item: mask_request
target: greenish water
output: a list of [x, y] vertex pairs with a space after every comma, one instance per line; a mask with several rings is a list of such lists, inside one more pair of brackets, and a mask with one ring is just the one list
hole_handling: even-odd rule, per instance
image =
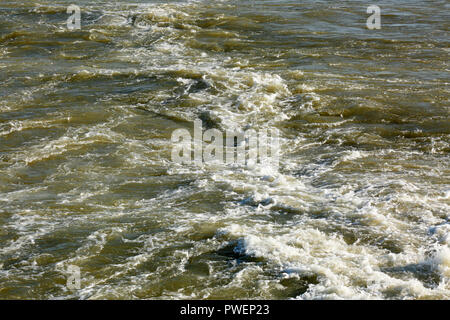
[[[0, 12], [0, 299], [340, 299], [450, 299], [450, 238], [449, 5], [447, 1], [381, 1], [381, 30], [367, 30], [366, 1], [214, 1], [1, 1]], [[179, 165], [171, 161], [171, 133], [178, 128], [191, 129], [196, 117], [223, 131], [232, 127], [260, 129], [279, 128], [281, 141], [279, 171], [265, 164], [252, 169], [243, 166]], [[73, 3], [81, 7], [81, 30], [67, 30], [67, 6]], [[66, 286], [68, 266], [80, 267], [81, 287], [73, 290]]]

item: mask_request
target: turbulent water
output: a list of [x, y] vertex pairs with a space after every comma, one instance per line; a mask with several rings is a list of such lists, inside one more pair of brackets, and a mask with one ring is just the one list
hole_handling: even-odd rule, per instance
[[[0, 299], [10, 299], [450, 299], [450, 120], [449, 53], [450, 6], [448, 1], [381, 1], [381, 29], [369, 30], [366, 25], [368, 1], [259, 0], [200, 1], [1, 0], [0, 11]], [[265, 162], [252, 168], [240, 165], [180, 165], [171, 160], [173, 130], [181, 128], [192, 130], [195, 118], [204, 120], [205, 125], [224, 131], [231, 128], [278, 129], [280, 133], [279, 169]], [[67, 30], [67, 5], [74, 3], [81, 8], [81, 30]], [[80, 267], [80, 289], [66, 286], [71, 266]]]

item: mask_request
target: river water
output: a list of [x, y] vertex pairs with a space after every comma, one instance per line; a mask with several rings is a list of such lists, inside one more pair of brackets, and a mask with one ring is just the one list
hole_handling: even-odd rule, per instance
[[[381, 28], [370, 30], [366, 26], [368, 2], [357, 0], [342, 1], [284, 0], [113, 1], [93, 0], [0, 1], [0, 299], [450, 299], [450, 122], [449, 51], [450, 7], [448, 1], [381, 1]], [[235, 164], [178, 164], [171, 160], [173, 130], [190, 129], [198, 117], [206, 126], [224, 131], [231, 128], [262, 130], [278, 128], [280, 137], [279, 167], [264, 162], [252, 168]], [[66, 9], [72, 3], [81, 9], [81, 29], [68, 30]], [[67, 286], [68, 270], [76, 266], [80, 272], [80, 288]]]

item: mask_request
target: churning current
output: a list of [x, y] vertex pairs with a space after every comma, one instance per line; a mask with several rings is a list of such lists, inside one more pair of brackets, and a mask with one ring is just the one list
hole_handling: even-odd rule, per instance
[[[234, 0], [156, 1], [56, 0], [19, 1], [1, 0], [0, 9], [0, 299], [450, 299], [450, 177], [449, 2], [444, 0], [400, 0], [381, 2], [379, 28], [369, 28], [367, 8], [372, 4], [365, 1]], [[225, 132], [232, 129], [261, 131], [278, 129], [279, 162], [263, 161], [253, 166], [236, 163], [173, 161], [173, 132], [180, 129], [194, 137], [194, 120], [201, 120], [203, 131]], [[76, 25], [76, 10], [67, 12], [71, 3], [79, 7], [79, 29]]]

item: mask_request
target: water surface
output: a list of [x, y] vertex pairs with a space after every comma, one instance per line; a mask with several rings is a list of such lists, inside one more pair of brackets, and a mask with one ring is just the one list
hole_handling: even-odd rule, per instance
[[[0, 15], [0, 299], [290, 299], [450, 299], [450, 238], [449, 5], [447, 1], [379, 1], [382, 17], [381, 30], [367, 30], [367, 1], [260, 0], [248, 1], [121, 1], [77, 0], [81, 10], [81, 30], [67, 30], [67, 8], [74, 0], [1, 1]], [[180, 128], [192, 129], [192, 121], [198, 117], [223, 131], [233, 127], [258, 129], [279, 128], [281, 148], [279, 171], [266, 163], [253, 169], [241, 166], [181, 165], [171, 162], [171, 131]], [[68, 266], [81, 268], [81, 289], [72, 291], [66, 285]]]

